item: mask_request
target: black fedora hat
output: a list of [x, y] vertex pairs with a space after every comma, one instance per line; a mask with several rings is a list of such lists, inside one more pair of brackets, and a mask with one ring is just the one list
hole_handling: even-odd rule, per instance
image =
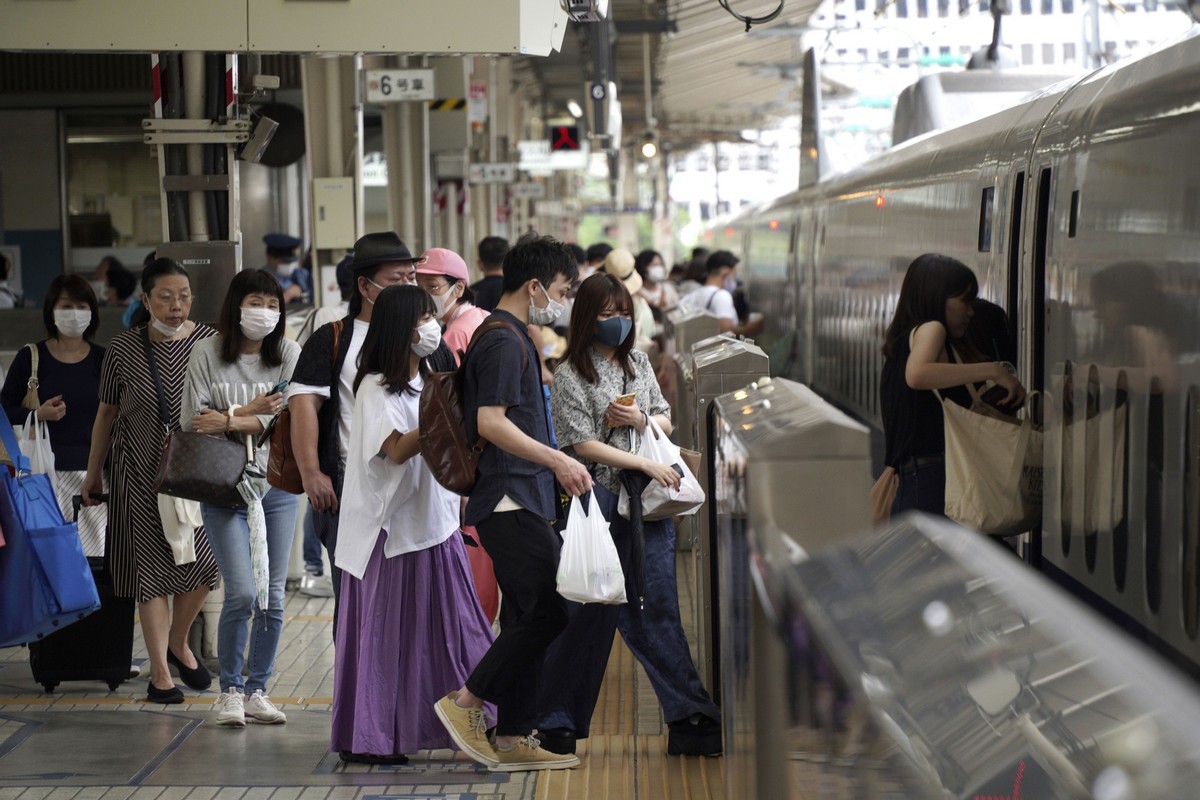
[[350, 265], [351, 270], [357, 273], [365, 269], [387, 263], [402, 262], [413, 262], [417, 260], [395, 232], [368, 233], [357, 240], [353, 248], [354, 258]]

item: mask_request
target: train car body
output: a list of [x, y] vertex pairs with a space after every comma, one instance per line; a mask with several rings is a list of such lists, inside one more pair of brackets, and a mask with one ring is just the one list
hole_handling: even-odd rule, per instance
[[966, 262], [978, 275], [982, 296], [1004, 307], [1019, 351], [1019, 373], [1028, 387], [1042, 391], [1046, 437], [1044, 516], [1032, 546], [1036, 566], [1148, 641], [1193, 675], [1200, 675], [1200, 198], [1200, 33], [1194, 32], [1149, 54], [1041, 90], [1019, 104], [964, 126], [910, 140], [863, 166], [739, 215], [715, 231], [714, 246], [739, 250], [752, 308], [764, 312], [768, 324], [759, 342], [772, 358], [772, 373], [803, 381], [877, 429], [881, 428], [879, 398], [883, 333], [892, 315], [906, 268], [922, 252], [940, 252]]

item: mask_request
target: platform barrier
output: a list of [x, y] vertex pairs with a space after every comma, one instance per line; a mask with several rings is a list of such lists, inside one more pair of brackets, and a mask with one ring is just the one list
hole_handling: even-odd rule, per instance
[[[758, 718], [753, 733], [738, 729], [726, 744], [729, 797], [747, 798], [1006, 798], [1140, 800], [1193, 797], [1200, 780], [1200, 699], [1194, 686], [1126, 636], [985, 537], [942, 519], [915, 514], [901, 516], [889, 528], [805, 556], [798, 537], [788, 530], [747, 528], [749, 574], [754, 588], [749, 638], [734, 636], [736, 655], [728, 681], [746, 688]], [[739, 696], [725, 701], [726, 726], [741, 721]], [[754, 466], [744, 488], [754, 507]], [[772, 647], [755, 641], [759, 630], [771, 631]], [[741, 767], [756, 753], [758, 767], [750, 775]], [[753, 681], [774, 674], [781, 678], [764, 686]]]
[[707, 311], [683, 313], [675, 309], [667, 314], [664, 333], [668, 346], [667, 356], [674, 363], [674, 396], [673, 419], [675, 431], [673, 438], [676, 443], [685, 448], [695, 449], [694, 416], [693, 410], [695, 406], [693, 379], [692, 344], [716, 336], [719, 332], [719, 319]]

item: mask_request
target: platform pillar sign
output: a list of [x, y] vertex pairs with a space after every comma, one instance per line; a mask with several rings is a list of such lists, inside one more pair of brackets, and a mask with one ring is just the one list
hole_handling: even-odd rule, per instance
[[476, 163], [468, 165], [468, 178], [471, 183], [481, 184], [490, 183], [498, 183], [505, 184], [514, 182], [516, 178], [516, 165], [511, 163]]
[[487, 83], [480, 81], [471, 81], [468, 88], [468, 120], [473, 130], [479, 130], [488, 120], [488, 112]]
[[393, 70], [368, 70], [364, 72], [365, 97], [368, 103], [384, 103], [410, 101], [427, 101], [436, 99], [434, 69], [395, 69]]

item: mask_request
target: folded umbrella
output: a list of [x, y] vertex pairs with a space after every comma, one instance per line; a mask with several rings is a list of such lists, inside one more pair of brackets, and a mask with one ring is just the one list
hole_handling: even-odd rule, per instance
[[247, 462], [243, 475], [237, 486], [239, 492], [247, 504], [247, 515], [252, 573], [259, 608], [264, 612], [268, 610], [270, 577], [265, 516], [262, 500], [270, 489], [265, 472], [255, 461], [251, 437], [246, 436]]
[[644, 609], [645, 577], [645, 540], [643, 520], [642, 493], [652, 480], [641, 470], [620, 470], [621, 482], [629, 496], [629, 517], [631, 525], [631, 566], [633, 573], [635, 591], [638, 597], [639, 610]]

